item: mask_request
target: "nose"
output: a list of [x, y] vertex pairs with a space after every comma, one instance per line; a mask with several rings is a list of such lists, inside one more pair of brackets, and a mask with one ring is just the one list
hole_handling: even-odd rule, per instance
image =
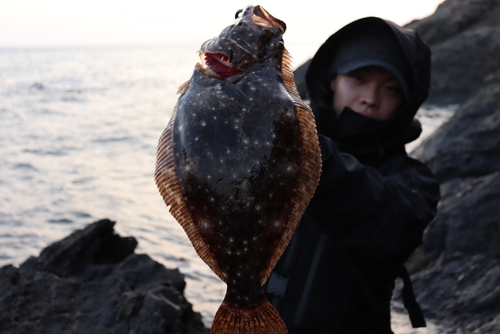
[[360, 103], [369, 110], [375, 109], [378, 108], [379, 104], [379, 100], [375, 89], [366, 89], [362, 94], [360, 98]]

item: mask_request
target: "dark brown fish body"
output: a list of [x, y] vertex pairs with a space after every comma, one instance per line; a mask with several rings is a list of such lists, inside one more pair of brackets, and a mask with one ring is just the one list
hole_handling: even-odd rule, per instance
[[261, 287], [285, 249], [315, 189], [319, 178], [321, 163], [315, 126], [310, 109], [301, 102], [294, 85], [290, 68], [290, 61], [281, 38], [286, 26], [258, 6], [246, 8], [235, 24], [225, 29], [219, 37], [205, 43], [200, 50], [205, 63], [197, 66], [190, 81], [180, 89], [181, 94], [172, 118], [160, 139], [155, 177], [159, 189], [173, 215], [185, 230], [198, 254], [228, 286], [225, 298], [215, 317], [212, 329], [213, 333], [285, 333], [286, 329], [279, 316], [263, 295]]

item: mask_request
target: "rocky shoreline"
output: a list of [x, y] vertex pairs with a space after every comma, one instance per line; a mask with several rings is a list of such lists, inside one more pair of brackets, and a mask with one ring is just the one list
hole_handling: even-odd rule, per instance
[[139, 334], [206, 334], [210, 331], [203, 325], [200, 314], [192, 310], [192, 306], [186, 299], [183, 293], [185, 286], [184, 276], [176, 269], [168, 269], [144, 254], [134, 254], [137, 242], [133, 237], [121, 237], [113, 232], [115, 222], [105, 219], [96, 222], [45, 248], [38, 257], [31, 257], [18, 267], [10, 265], [0, 268], [0, 332], [5, 334], [30, 333], [50, 334], [77, 333], [110, 334], [134, 333]]
[[[422, 246], [416, 250], [407, 263], [412, 275], [416, 295], [426, 317], [453, 333], [500, 333], [500, 60], [500, 0], [446, 0], [431, 17], [409, 23], [409, 27], [417, 30], [433, 49], [430, 105], [445, 106], [451, 104], [461, 104], [454, 116], [410, 154], [427, 164], [441, 181], [441, 198], [436, 219], [427, 228]], [[183, 294], [185, 283], [183, 275], [176, 269], [167, 269], [147, 256], [133, 253], [138, 242], [133, 238], [123, 238], [114, 233], [112, 220], [101, 220], [48, 247], [37, 257], [30, 258], [18, 268], [11, 265], [0, 268], [0, 333], [208, 333], [201, 320], [200, 314], [195, 312]], [[294, 72], [300, 94], [307, 99], [302, 82], [307, 63]]]
[[433, 53], [430, 104], [443, 105], [459, 103], [460, 107], [451, 119], [425, 140], [410, 154], [428, 165], [440, 181], [442, 198], [438, 207], [438, 215], [425, 232], [423, 244], [410, 258], [408, 265], [413, 272], [414, 288], [426, 316], [456, 333], [500, 333], [500, 63], [498, 55], [500, 51], [500, 0], [448, 0], [441, 4], [434, 15], [407, 25], [417, 30], [430, 45]]

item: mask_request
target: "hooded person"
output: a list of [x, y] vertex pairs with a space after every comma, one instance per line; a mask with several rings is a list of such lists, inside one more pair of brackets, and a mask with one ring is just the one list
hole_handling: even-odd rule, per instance
[[[414, 327], [425, 327], [425, 321], [414, 295], [404, 263], [411, 253], [422, 241], [423, 231], [435, 216], [440, 195], [438, 181], [425, 165], [407, 156], [405, 144], [416, 139], [421, 134], [421, 126], [414, 116], [428, 95], [430, 76], [430, 50], [415, 31], [403, 28], [389, 21], [369, 16], [349, 24], [331, 36], [319, 49], [310, 64], [306, 76], [306, 83], [312, 109], [316, 119], [323, 166], [320, 183], [288, 247], [264, 287], [266, 295], [284, 320], [290, 333], [392, 333], [390, 323], [390, 302], [396, 278], [401, 277], [404, 283], [403, 299]], [[384, 74], [375, 91], [396, 99], [391, 111], [381, 116], [357, 107], [355, 99], [344, 99], [343, 80], [347, 77], [356, 87], [369, 84], [370, 75]], [[379, 107], [374, 101], [373, 111]]]

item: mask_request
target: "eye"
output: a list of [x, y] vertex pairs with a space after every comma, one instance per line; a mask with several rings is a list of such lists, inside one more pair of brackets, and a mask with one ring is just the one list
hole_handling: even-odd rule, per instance
[[361, 75], [357, 74], [353, 74], [352, 77], [357, 81], [362, 81], [363, 79], [363, 77]]
[[402, 90], [400, 86], [398, 85], [389, 85], [385, 88], [387, 92], [393, 95], [398, 95], [402, 94]]
[[235, 15], [235, 19], [238, 19], [240, 15], [243, 11], [244, 10], [240, 9], [236, 11]]
[[354, 72], [349, 73], [349, 77], [353, 79], [354, 81], [358, 82], [362, 82], [364, 80], [364, 76], [360, 73], [356, 71]]

